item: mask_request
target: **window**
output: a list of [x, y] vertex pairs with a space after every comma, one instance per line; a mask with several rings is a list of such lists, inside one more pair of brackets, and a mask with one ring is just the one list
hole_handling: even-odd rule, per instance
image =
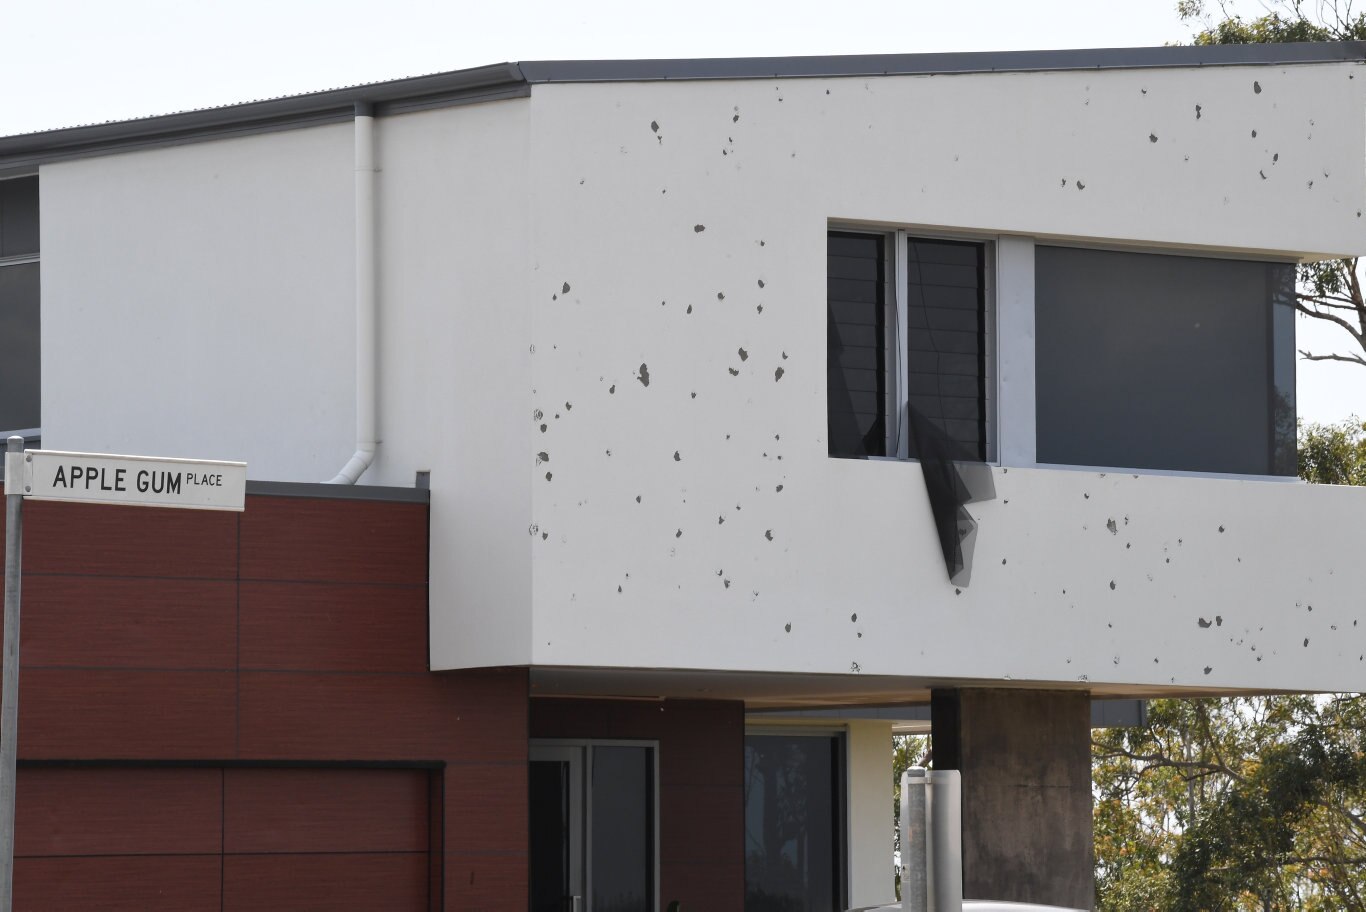
[[32, 438], [40, 425], [39, 402], [40, 383], [38, 177], [0, 180], [0, 434], [20, 432]]
[[1037, 458], [1040, 463], [1268, 475], [1295, 475], [1294, 296], [1295, 266], [1288, 264], [1074, 248], [1038, 246], [1035, 251], [1036, 404]]
[[985, 243], [881, 233], [831, 231], [827, 238], [827, 394], [829, 455], [842, 457], [917, 456], [917, 428], [928, 426], [948, 444], [956, 459], [982, 461], [988, 456], [987, 247]]
[[836, 912], [845, 908], [842, 756], [843, 737], [829, 734], [749, 734], [745, 738], [745, 907], [748, 912]]

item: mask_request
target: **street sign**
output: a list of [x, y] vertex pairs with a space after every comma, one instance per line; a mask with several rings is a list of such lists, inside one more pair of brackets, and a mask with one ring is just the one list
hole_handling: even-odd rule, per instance
[[16, 780], [22, 538], [22, 504], [25, 499], [130, 505], [242, 512], [245, 505], [246, 463], [36, 450], [24, 451], [22, 436], [10, 436], [6, 442], [4, 483], [6, 507], [3, 630], [3, 660], [0, 664], [0, 912], [11, 912], [14, 859], [14, 817]]
[[245, 501], [246, 463], [232, 462], [35, 450], [7, 454], [6, 485], [26, 499], [233, 511], [243, 511]]

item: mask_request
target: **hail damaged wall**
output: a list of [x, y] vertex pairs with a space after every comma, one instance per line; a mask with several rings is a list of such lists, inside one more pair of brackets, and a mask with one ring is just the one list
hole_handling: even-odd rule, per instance
[[1366, 576], [1354, 558], [1353, 520], [1366, 504], [1366, 491], [1307, 488], [1297, 484], [1020, 468], [996, 470], [996, 499], [969, 508], [980, 524], [971, 586], [955, 587], [946, 580], [917, 463], [836, 460], [826, 457], [825, 235], [830, 220], [1211, 250], [1328, 254], [1362, 249], [1362, 119], [1360, 68], [1347, 65], [895, 78], [536, 86], [531, 121], [533, 347], [526, 421], [535, 432], [523, 462], [533, 493], [532, 657], [536, 664], [896, 675], [929, 680], [1025, 680], [1125, 687], [1355, 689], [1366, 674], [1366, 631], [1358, 623]]
[[[364, 483], [412, 486], [416, 472], [431, 472], [431, 666], [548, 665], [894, 675], [913, 685], [954, 680], [1071, 682], [1116, 692], [1158, 688], [1362, 689], [1366, 645], [1356, 612], [1366, 575], [1352, 550], [1366, 492], [1278, 483], [1032, 469], [1028, 382], [1032, 365], [1029, 269], [1034, 239], [1290, 256], [1361, 253], [1365, 78], [1356, 64], [907, 77], [534, 85], [532, 97], [379, 117], [380, 449]], [[305, 482], [330, 477], [354, 448], [353, 162], [350, 124], [331, 124], [55, 163], [41, 168], [44, 443], [60, 448], [246, 458], [253, 479]], [[916, 463], [833, 460], [826, 456], [825, 235], [830, 222], [946, 230], [995, 239], [1003, 277], [1000, 365], [1001, 434], [995, 499], [969, 508], [980, 524], [971, 586], [946, 581]]]

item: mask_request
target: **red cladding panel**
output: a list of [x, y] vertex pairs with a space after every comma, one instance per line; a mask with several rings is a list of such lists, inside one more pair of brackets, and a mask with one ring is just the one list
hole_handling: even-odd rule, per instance
[[21, 768], [16, 793], [16, 856], [211, 854], [221, 851], [221, 771], [212, 769]]
[[124, 506], [29, 502], [24, 507], [24, 573], [191, 578], [232, 579], [236, 577], [238, 513]]
[[229, 855], [224, 858], [222, 912], [401, 912], [428, 912], [428, 858], [425, 853], [399, 854], [245, 855]]
[[208, 856], [158, 856], [26, 858], [16, 860], [14, 878], [14, 909], [18, 912], [73, 912], [77, 910], [97, 910], [101, 912], [221, 912], [221, 855]]
[[445, 909], [463, 912], [524, 912], [528, 906], [528, 868], [525, 854], [517, 856], [475, 855], [448, 855], [446, 859], [445, 882]]
[[236, 663], [236, 585], [228, 581], [41, 576], [27, 575], [24, 582], [21, 655], [24, 668], [47, 666], [201, 669], [232, 669]]
[[663, 905], [678, 899], [683, 910], [705, 910], [709, 912], [744, 912], [745, 883], [743, 862], [724, 865], [668, 864], [662, 866], [660, 883]]
[[246, 512], [242, 513], [241, 572], [242, 579], [412, 584], [424, 586], [427, 580], [427, 505], [419, 504], [256, 496], [248, 498]]
[[351, 853], [380, 852], [426, 852], [428, 847], [428, 774], [425, 770], [345, 769], [231, 769], [224, 771], [224, 840], [227, 853], [276, 853], [309, 852]]
[[234, 672], [200, 671], [63, 670], [21, 667], [18, 751], [21, 759], [98, 759], [153, 758], [166, 760], [227, 758], [235, 755], [235, 677]]
[[242, 672], [240, 683], [240, 756], [250, 759], [306, 759], [324, 757], [348, 760], [462, 760], [525, 761], [527, 750], [525, 720], [525, 676], [449, 674], [363, 675]]
[[241, 584], [241, 665], [249, 669], [425, 673], [428, 649], [427, 591], [425, 586], [372, 586], [308, 583], [245, 582]]
[[744, 789], [737, 786], [678, 786], [660, 785], [661, 855], [671, 863], [697, 863], [721, 866], [744, 857]]
[[669, 749], [660, 755], [661, 780], [672, 785], [686, 784], [743, 786], [744, 732], [744, 710], [741, 702], [701, 701], [665, 701], [665, 730]]
[[448, 853], [471, 852], [520, 853], [526, 851], [528, 843], [527, 786], [528, 769], [525, 762], [506, 764], [458, 764], [446, 768], [445, 829], [445, 846]]

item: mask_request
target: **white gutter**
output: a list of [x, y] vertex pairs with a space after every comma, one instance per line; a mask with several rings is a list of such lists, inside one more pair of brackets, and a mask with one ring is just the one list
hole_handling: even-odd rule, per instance
[[356, 451], [329, 484], [355, 484], [372, 463], [377, 447], [377, 302], [375, 224], [376, 172], [373, 110], [367, 102], [357, 102], [355, 106], [354, 129], [355, 150], [354, 155], [356, 358]]

